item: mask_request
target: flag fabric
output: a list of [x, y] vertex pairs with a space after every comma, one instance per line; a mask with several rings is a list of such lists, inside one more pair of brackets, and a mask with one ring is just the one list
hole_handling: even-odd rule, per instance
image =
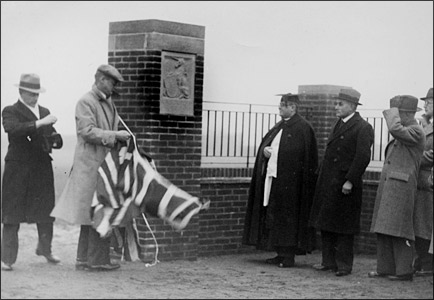
[[92, 219], [94, 227], [102, 238], [108, 236], [115, 227], [125, 225], [136, 217], [146, 214], [164, 220], [177, 230], [181, 230], [185, 228], [193, 216], [201, 210], [209, 208], [209, 200], [204, 202], [182, 190], [158, 173], [152, 161], [142, 157], [137, 148], [133, 137], [126, 143], [120, 143], [109, 152], [98, 170], [97, 186], [92, 204], [93, 210]]

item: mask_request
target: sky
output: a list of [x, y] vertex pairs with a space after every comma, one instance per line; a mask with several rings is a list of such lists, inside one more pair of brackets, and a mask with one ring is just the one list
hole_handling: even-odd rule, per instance
[[[327, 84], [353, 87], [361, 93], [360, 101], [365, 109], [387, 109], [391, 97], [405, 94], [423, 98], [433, 83], [433, 1], [316, 2], [302, 1], [227, 1], [137, 1], [1, 1], [1, 109], [16, 102], [18, 98], [17, 84], [22, 73], [37, 73], [41, 78], [41, 84], [47, 91], [39, 96], [39, 104], [48, 108], [59, 119], [55, 126], [58, 132], [68, 134], [75, 132], [74, 112], [76, 101], [92, 87], [96, 69], [101, 64], [107, 63], [109, 22], [154, 19], [205, 26], [204, 101], [262, 104], [276, 104], [280, 99], [275, 94], [290, 92], [297, 93], [299, 85]], [[424, 107], [421, 100], [419, 106]]]

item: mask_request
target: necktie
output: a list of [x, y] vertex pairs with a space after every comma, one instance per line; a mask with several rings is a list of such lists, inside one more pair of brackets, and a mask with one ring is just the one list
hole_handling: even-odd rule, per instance
[[334, 129], [335, 132], [341, 127], [343, 123], [342, 119], [339, 119], [339, 120], [336, 125]]

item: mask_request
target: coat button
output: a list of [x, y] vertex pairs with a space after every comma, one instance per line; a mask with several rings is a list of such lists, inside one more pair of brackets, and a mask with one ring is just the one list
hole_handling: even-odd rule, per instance
[[332, 161], [337, 162], [339, 160], [336, 158]]
[[391, 164], [390, 160], [386, 162], [389, 164]]
[[340, 149], [340, 147], [338, 147], [337, 150], [338, 152]]
[[344, 136], [341, 136], [340, 139], [344, 139]]

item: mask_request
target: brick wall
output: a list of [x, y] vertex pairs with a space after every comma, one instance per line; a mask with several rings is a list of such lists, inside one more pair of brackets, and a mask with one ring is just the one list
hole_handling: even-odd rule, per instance
[[[217, 175], [244, 172], [251, 172], [251, 170], [229, 169], [221, 169], [220, 173], [214, 169], [208, 170], [203, 168], [202, 173], [207, 174], [213, 172], [214, 177], [210, 178], [203, 178], [201, 181], [202, 196], [211, 200], [211, 206], [208, 212], [199, 213], [199, 256], [207, 256], [225, 254], [243, 253], [249, 251], [253, 251], [254, 247], [240, 245], [243, 231], [245, 213], [247, 205], [250, 177], [219, 177]], [[376, 239], [375, 234], [370, 232], [370, 228], [376, 192], [378, 185], [378, 179], [380, 174], [377, 172], [366, 172], [364, 176], [364, 181], [361, 220], [361, 233], [355, 237], [355, 253], [371, 254], [376, 252]], [[320, 249], [321, 243], [319, 232], [317, 240]]]

